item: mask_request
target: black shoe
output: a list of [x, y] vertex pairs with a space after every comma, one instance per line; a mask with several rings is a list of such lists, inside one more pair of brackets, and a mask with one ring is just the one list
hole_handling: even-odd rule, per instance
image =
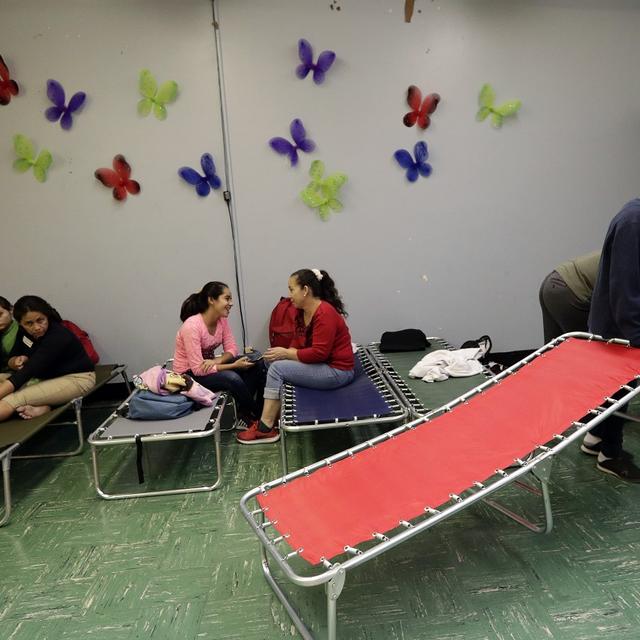
[[628, 458], [621, 457], [597, 462], [596, 468], [601, 471], [617, 477], [623, 480], [635, 483], [640, 482], [640, 469]]
[[[594, 444], [588, 445], [583, 442], [580, 447], [581, 452], [593, 456], [597, 456], [601, 451], [602, 447], [602, 443], [600, 442]], [[629, 461], [633, 460], [633, 454], [623, 450], [620, 454], [618, 458]]]

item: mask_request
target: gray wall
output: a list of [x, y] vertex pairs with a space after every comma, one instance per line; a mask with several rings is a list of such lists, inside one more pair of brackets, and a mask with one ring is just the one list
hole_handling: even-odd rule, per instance
[[[3, 0], [0, 27], [1, 52], [21, 87], [21, 95], [0, 110], [0, 190], [2, 194], [0, 238], [1, 295], [14, 299], [25, 292], [45, 296], [66, 316], [88, 330], [105, 362], [126, 362], [134, 372], [171, 356], [181, 300], [212, 278], [233, 280], [230, 232], [226, 209], [220, 193], [201, 199], [176, 174], [181, 165], [199, 168], [200, 155], [206, 151], [213, 153], [222, 172], [222, 146], [211, 6], [203, 0], [158, 0], [63, 1], [58, 2]], [[181, 92], [165, 122], [137, 116], [138, 76], [141, 69], [150, 68], [159, 81], [176, 79]], [[13, 171], [12, 136], [19, 131], [53, 152], [54, 162], [45, 185]], [[48, 77], [60, 80], [68, 94], [84, 89], [88, 102], [68, 133], [45, 119], [43, 112], [49, 105], [45, 90]], [[125, 155], [142, 187], [141, 193], [118, 204], [92, 174], [97, 167], [109, 167], [117, 152]]]
[[[640, 58], [640, 3], [560, 2], [418, 1], [411, 25], [403, 22], [403, 1], [341, 1], [342, 11], [331, 11], [328, 2], [296, 1], [266, 2], [235, 0], [221, 5], [236, 189], [252, 335], [262, 333], [274, 296], [284, 291], [288, 273], [302, 265], [326, 267], [335, 276], [349, 309], [353, 337], [361, 342], [379, 337], [381, 330], [417, 326], [456, 342], [488, 332], [500, 349], [533, 346], [543, 341], [536, 293], [543, 276], [559, 262], [599, 246], [610, 218], [624, 202], [637, 194], [640, 121], [640, 83], [636, 72]], [[343, 190], [345, 209], [324, 224], [298, 200], [311, 158], [322, 158], [329, 169], [346, 171], [350, 180]], [[285, 134], [291, 118], [300, 116], [319, 149], [293, 170], [265, 144], [271, 136]], [[475, 121], [478, 91], [484, 82], [492, 83], [500, 99], [520, 98], [524, 104], [518, 117], [498, 131]], [[293, 77], [299, 37], [307, 37], [318, 51], [331, 47], [339, 57], [322, 87]], [[405, 89], [412, 83], [443, 98], [425, 133], [403, 127]], [[408, 184], [391, 156], [398, 147], [412, 149], [418, 138], [428, 141], [434, 175]]]
[[[558, 262], [599, 246], [610, 217], [637, 192], [640, 124], [639, 42], [640, 6], [635, 2], [417, 1], [412, 24], [404, 24], [402, 0], [340, 0], [341, 12], [318, 0], [220, 0], [219, 4], [236, 207], [250, 341], [264, 346], [268, 316], [277, 297], [286, 293], [287, 274], [301, 266], [326, 267], [335, 277], [349, 309], [354, 340], [376, 340], [382, 330], [415, 326], [457, 342], [488, 332], [499, 349], [535, 346], [542, 340], [536, 291], [542, 278]], [[3, 1], [0, 40], [3, 54], [21, 85], [22, 95], [0, 110], [0, 190], [2, 194], [0, 237], [1, 294], [14, 298], [25, 292], [41, 293], [91, 333], [105, 361], [125, 361], [136, 371], [171, 353], [181, 299], [210, 278], [234, 281], [228, 217], [220, 193], [200, 201], [175, 175], [183, 163], [196, 167], [201, 152], [213, 151], [222, 176], [222, 145], [210, 3], [205, 0]], [[344, 211], [323, 223], [299, 199], [312, 158], [323, 159], [329, 171], [345, 171], [350, 178], [343, 190]], [[149, 66], [159, 79], [176, 79], [182, 91], [164, 123], [136, 115], [138, 72]], [[50, 77], [60, 80], [68, 91], [86, 90], [90, 100], [70, 133], [45, 121], [45, 81]], [[20, 131], [54, 152], [55, 164], [45, 185], [12, 171], [11, 136]], [[117, 153], [126, 154], [144, 191], [120, 206], [92, 176]], [[524, 102], [519, 116], [500, 130], [475, 122], [478, 90], [485, 81], [493, 84], [500, 99], [519, 98]], [[269, 137], [286, 134], [291, 119], [300, 116], [319, 149], [292, 169], [266, 145]], [[295, 77], [298, 38], [307, 37], [317, 51], [332, 48], [339, 56], [322, 87]], [[443, 98], [426, 133], [402, 126], [406, 88], [412, 83]], [[410, 185], [391, 156], [397, 148], [411, 149], [418, 139], [427, 140], [434, 175]]]

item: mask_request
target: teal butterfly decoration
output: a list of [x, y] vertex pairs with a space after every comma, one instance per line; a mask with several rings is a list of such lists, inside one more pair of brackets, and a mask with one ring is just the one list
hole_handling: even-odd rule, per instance
[[47, 177], [47, 172], [53, 161], [50, 151], [42, 149], [36, 158], [34, 144], [25, 136], [21, 134], [16, 134], [13, 139], [15, 151], [18, 157], [13, 164], [14, 169], [22, 173], [27, 172], [31, 167], [36, 181], [45, 182]]
[[324, 177], [325, 166], [321, 160], [316, 160], [312, 162], [309, 174], [312, 180], [300, 194], [302, 201], [312, 209], [316, 209], [322, 220], [328, 220], [331, 211], [338, 212], [342, 210], [343, 206], [337, 196], [340, 189], [347, 181], [347, 176], [343, 173], [337, 173]]
[[145, 117], [153, 110], [155, 117], [160, 120], [165, 120], [167, 116], [166, 104], [174, 102], [178, 93], [178, 86], [176, 82], [171, 80], [163, 83], [158, 87], [156, 79], [148, 69], [144, 69], [140, 72], [139, 83], [139, 89], [140, 93], [143, 97], [138, 103], [138, 114]]
[[491, 114], [492, 125], [496, 128], [501, 128], [504, 117], [513, 116], [518, 112], [522, 104], [520, 100], [510, 100], [498, 106], [494, 106], [495, 100], [495, 93], [492, 87], [488, 84], [484, 84], [480, 90], [479, 99], [479, 104], [480, 108], [475, 116], [478, 121], [483, 121]]

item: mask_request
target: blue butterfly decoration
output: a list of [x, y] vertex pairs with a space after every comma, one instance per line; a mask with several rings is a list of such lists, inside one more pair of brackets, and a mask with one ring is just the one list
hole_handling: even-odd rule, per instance
[[298, 150], [307, 153], [314, 151], [316, 147], [314, 141], [306, 137], [306, 130], [301, 120], [297, 118], [290, 123], [290, 132], [293, 140], [293, 144], [285, 138], [279, 137], [274, 137], [269, 140], [269, 146], [279, 154], [288, 156], [291, 166], [297, 165], [298, 161]]
[[398, 150], [394, 153], [394, 157], [401, 167], [406, 169], [406, 177], [408, 181], [413, 182], [417, 180], [419, 175], [426, 177], [430, 176], [432, 172], [432, 168], [430, 164], [426, 162], [428, 155], [427, 145], [423, 140], [415, 144], [414, 148], [415, 162], [409, 151], [402, 149]]
[[213, 158], [211, 154], [206, 153], [201, 156], [201, 166], [205, 176], [200, 175], [197, 171], [189, 167], [182, 167], [178, 170], [178, 174], [189, 184], [195, 186], [195, 190], [198, 195], [202, 197], [209, 195], [211, 189], [217, 190], [221, 185], [221, 181], [216, 172]]
[[65, 105], [66, 97], [64, 89], [58, 81], [50, 79], [47, 82], [47, 95], [53, 105], [45, 111], [46, 118], [51, 122], [57, 122], [59, 119], [61, 127], [65, 130], [71, 129], [73, 122], [73, 114], [80, 111], [84, 104], [86, 99], [86, 94], [83, 92], [76, 92]]

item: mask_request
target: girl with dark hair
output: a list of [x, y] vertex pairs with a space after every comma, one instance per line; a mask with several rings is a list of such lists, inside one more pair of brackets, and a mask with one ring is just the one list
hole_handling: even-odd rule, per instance
[[0, 381], [6, 380], [9, 376], [7, 373], [8, 367], [8, 358], [15, 344], [19, 326], [12, 314], [12, 304], [5, 298], [0, 295]]
[[276, 442], [280, 436], [275, 423], [280, 411], [282, 386], [286, 382], [305, 387], [321, 389], [335, 389], [353, 381], [355, 364], [350, 333], [344, 319], [346, 312], [333, 280], [326, 271], [317, 269], [301, 269], [291, 275], [288, 282], [290, 298], [297, 310], [294, 338], [289, 348], [273, 347], [265, 352], [264, 357], [270, 364], [264, 391], [264, 408], [259, 422], [250, 426], [248, 430], [237, 434], [236, 439], [243, 444], [254, 444]]
[[16, 411], [21, 417], [26, 419], [38, 416], [50, 411], [52, 406], [64, 404], [74, 398], [83, 395], [95, 385], [94, 367], [79, 340], [61, 322], [59, 314], [43, 299], [37, 296], [23, 296], [14, 305], [13, 314], [20, 327], [7, 364], [13, 373], [5, 380], [0, 381], [0, 421], [6, 420]]
[[[216, 281], [205, 284], [199, 292], [191, 295], [183, 302], [180, 317], [183, 322], [176, 336], [173, 366], [174, 371], [191, 375], [196, 381], [212, 391], [229, 391], [235, 399], [240, 418], [247, 423], [257, 422], [262, 410], [262, 396], [266, 373], [263, 361], [252, 362], [246, 357], [238, 357], [238, 348], [227, 319], [233, 305], [231, 292], [226, 284]], [[215, 352], [221, 345], [223, 350], [221, 355], [216, 356]]]

